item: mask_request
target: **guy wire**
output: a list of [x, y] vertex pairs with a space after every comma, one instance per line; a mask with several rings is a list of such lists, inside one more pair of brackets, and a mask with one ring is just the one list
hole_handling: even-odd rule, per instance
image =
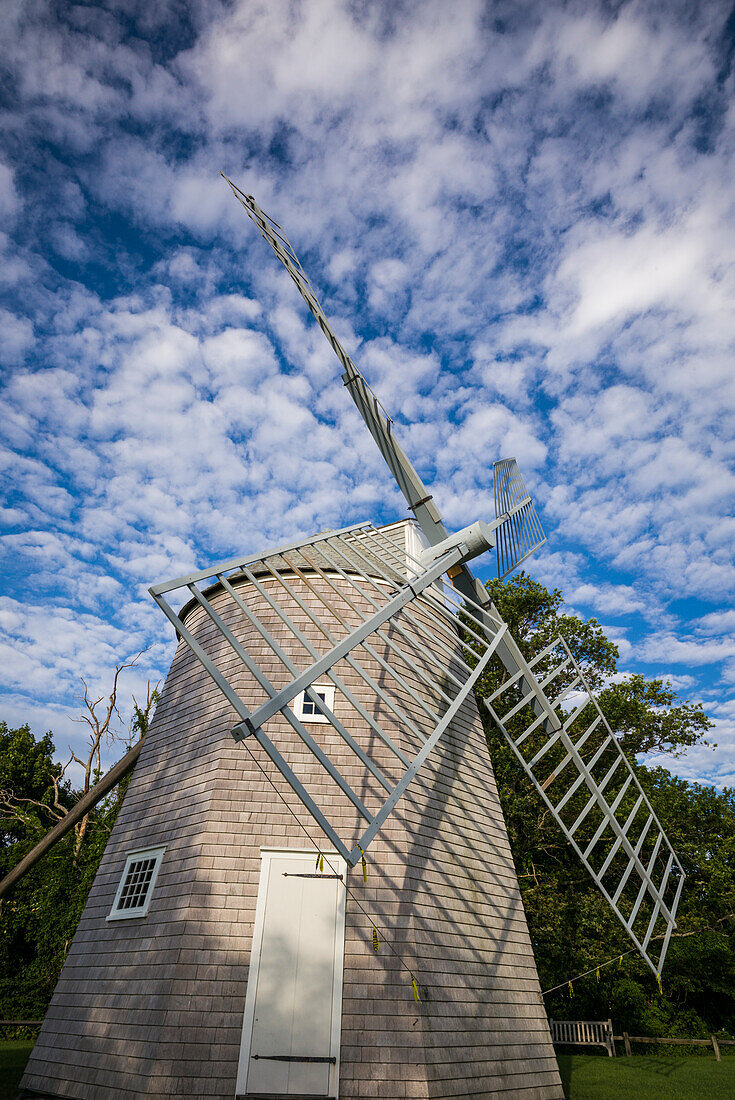
[[[320, 847], [299, 818], [245, 741], [240, 743], [245, 747], [251, 758], [293, 817], [317, 852], [322, 855], [327, 865], [333, 873], [337, 874], [336, 868], [329, 862], [329, 855], [322, 852]], [[415, 974], [381, 931], [381, 939], [383, 943], [397, 960], [412, 980], [415, 980]], [[370, 922], [373, 928], [379, 928], [371, 914], [367, 911], [347, 884], [347, 876], [345, 876], [344, 885], [346, 892], [352, 899], [357, 907]]]

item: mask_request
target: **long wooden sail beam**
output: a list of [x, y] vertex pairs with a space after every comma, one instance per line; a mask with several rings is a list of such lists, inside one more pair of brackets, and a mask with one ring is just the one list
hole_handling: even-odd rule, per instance
[[[392, 429], [392, 422], [382, 405], [336, 336], [305, 272], [281, 226], [266, 214], [258, 205], [252, 195], [246, 195], [226, 174], [221, 173], [250, 219], [254, 222], [293, 280], [344, 369], [342, 379], [349, 393], [429, 543], [435, 545], [447, 539], [448, 531], [431, 494], [397, 440]], [[485, 588], [464, 563], [452, 577], [452, 584], [464, 597], [487, 611], [483, 624], [490, 638], [497, 632], [499, 615]], [[503, 638], [497, 648], [497, 654], [512, 676], [519, 670], [514, 653]]]

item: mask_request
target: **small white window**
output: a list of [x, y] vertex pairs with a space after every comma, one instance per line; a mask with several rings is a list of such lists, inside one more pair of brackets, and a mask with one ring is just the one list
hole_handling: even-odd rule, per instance
[[159, 868], [165, 848], [160, 847], [135, 852], [128, 855], [113, 905], [107, 920], [114, 920], [145, 916], [148, 911]]
[[[293, 706], [296, 717], [304, 721], [326, 723], [330, 721], [317, 702], [309, 696], [305, 690], [295, 700]], [[309, 689], [330, 711], [334, 712], [335, 687], [331, 684], [312, 684]]]

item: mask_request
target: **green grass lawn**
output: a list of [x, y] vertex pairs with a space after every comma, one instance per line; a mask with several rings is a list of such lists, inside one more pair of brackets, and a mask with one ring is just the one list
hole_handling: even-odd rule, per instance
[[34, 1044], [33, 1040], [0, 1041], [0, 1100], [15, 1100], [19, 1083], [21, 1079], [24, 1068]]
[[[641, 1056], [609, 1058], [602, 1056], [560, 1054], [558, 1059], [566, 1096], [570, 1100], [735, 1100], [735, 1057], [726, 1057], [719, 1063], [708, 1057]], [[18, 1085], [33, 1045], [32, 1041], [0, 1041], [0, 1100], [15, 1100]]]
[[609, 1058], [604, 1056], [559, 1054], [558, 1060], [567, 1100], [735, 1100], [735, 1057], [726, 1055], [719, 1064], [713, 1057], [653, 1055]]

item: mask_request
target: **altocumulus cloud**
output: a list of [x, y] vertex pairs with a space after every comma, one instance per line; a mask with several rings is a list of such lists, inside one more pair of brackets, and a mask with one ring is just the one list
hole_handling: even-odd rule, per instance
[[679, 766], [689, 776], [730, 783], [735, 773], [732, 520], [735, 299], [733, 20], [727, 3], [492, 4], [476, 2], [354, 5], [343, 0], [165, 4], [120, 0], [96, 9], [8, 0], [0, 53], [6, 91], [0, 159], [0, 245], [3, 478], [2, 716], [72, 739], [80, 674], [103, 691], [115, 661], [149, 646], [127, 683], [134, 691], [165, 674], [173, 643], [146, 594], [146, 584], [236, 552], [367, 517], [386, 521], [403, 514], [402, 503], [339, 383], [337, 365], [293, 288], [218, 176], [224, 168], [287, 228], [342, 339], [388, 406], [407, 448], [455, 526], [491, 512], [491, 463], [515, 454], [540, 504], [551, 540], [529, 567], [544, 583], [560, 585], [578, 612], [598, 615], [620, 645], [622, 669], [662, 675], [717, 716], [719, 749], [690, 754]]

